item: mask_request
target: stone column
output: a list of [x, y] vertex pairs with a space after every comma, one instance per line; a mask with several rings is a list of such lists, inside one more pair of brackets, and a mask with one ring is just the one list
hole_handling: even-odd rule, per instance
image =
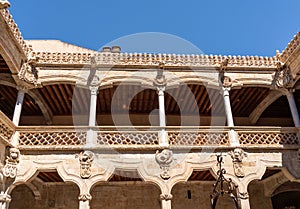
[[25, 94], [25, 88], [22, 88], [18, 87], [18, 92], [17, 99], [14, 111], [13, 118], [13, 122], [17, 127], [19, 124], [19, 122], [21, 114], [22, 107]]
[[96, 110], [97, 98], [98, 90], [98, 86], [90, 86], [91, 97], [90, 98], [90, 103], [89, 120], [89, 126], [95, 126], [96, 124]]
[[90, 209], [90, 202], [92, 198], [90, 194], [83, 194], [78, 197], [79, 203], [79, 209]]
[[0, 194], [0, 209], [7, 209], [9, 208], [9, 204], [11, 200], [11, 196], [7, 194], [4, 194], [2, 191]]
[[240, 201], [241, 209], [250, 209], [250, 205], [249, 198], [243, 198], [245, 199], [241, 198], [240, 197]]
[[237, 138], [236, 134], [234, 130], [234, 123], [231, 106], [230, 101], [229, 92], [231, 88], [230, 86], [226, 86], [224, 85], [222, 89], [223, 93], [224, 103], [226, 116], [227, 122], [227, 126], [229, 127], [230, 135], [230, 145], [235, 146], [239, 146], [239, 142]]
[[90, 127], [94, 127], [96, 124], [96, 108], [97, 102], [98, 86], [90, 86], [90, 90], [91, 94], [90, 99], [90, 103], [89, 120], [89, 124], [90, 128], [87, 133], [87, 145], [93, 146], [94, 144], [94, 134], [95, 134], [92, 128]]
[[164, 74], [163, 76], [164, 65], [162, 62], [159, 67], [161, 68], [159, 70], [158, 68], [157, 74], [154, 80], [153, 84], [157, 89], [159, 105], [159, 124], [161, 128], [160, 135], [160, 143], [159, 141], [160, 146], [168, 146], [169, 144], [168, 142], [166, 130], [165, 131], [166, 124], [165, 107], [164, 94], [166, 86], [167, 83]]
[[160, 145], [163, 146], [168, 146], [168, 143], [165, 129], [166, 125], [165, 107], [164, 96], [165, 87], [164, 86], [160, 86], [159, 88], [158, 86], [158, 91], [159, 109], [159, 124], [161, 128], [161, 135], [160, 140], [161, 138]]
[[162, 209], [171, 209], [171, 203], [172, 195], [170, 194], [161, 194], [160, 197], [161, 201]]
[[295, 127], [299, 127], [300, 125], [299, 115], [295, 101], [294, 96], [291, 90], [289, 90], [286, 92], [286, 96], [288, 100], [289, 105], [293, 119]]

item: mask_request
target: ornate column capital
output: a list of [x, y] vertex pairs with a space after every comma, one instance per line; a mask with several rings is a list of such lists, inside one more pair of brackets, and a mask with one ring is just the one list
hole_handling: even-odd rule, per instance
[[165, 90], [166, 84], [167, 86], [167, 82], [166, 79], [164, 74], [163, 76], [163, 69], [165, 68], [161, 67], [159, 67], [161, 68], [157, 70], [157, 74], [153, 82], [153, 84], [157, 89], [159, 95], [161, 96]]

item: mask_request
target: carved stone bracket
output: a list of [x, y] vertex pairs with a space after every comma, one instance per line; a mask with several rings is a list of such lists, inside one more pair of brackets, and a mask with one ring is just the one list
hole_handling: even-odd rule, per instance
[[20, 154], [19, 150], [16, 148], [10, 148], [9, 152], [9, 156], [7, 157], [5, 165], [3, 169], [3, 175], [6, 176], [4, 177], [15, 178], [17, 174], [17, 166], [19, 162], [19, 158]]
[[10, 5], [10, 3], [6, 0], [0, 0], [0, 9], [5, 9], [9, 7]]
[[153, 85], [156, 86], [157, 89], [160, 93], [160, 91], [164, 91], [165, 89], [165, 87], [167, 83], [165, 76], [164, 74], [163, 76], [164, 64], [162, 63], [159, 64], [159, 70], [158, 68], [157, 74], [154, 80]]
[[242, 162], [245, 157], [247, 157], [247, 153], [245, 153], [243, 149], [239, 148], [235, 148], [234, 150], [229, 152], [230, 157], [231, 156], [233, 164], [234, 171], [235, 175], [239, 178], [243, 178], [245, 175], [243, 167]]
[[79, 158], [80, 166], [80, 176], [84, 179], [86, 179], [90, 177], [91, 175], [91, 165], [94, 159], [94, 153], [90, 151], [84, 151], [74, 157]]
[[79, 201], [84, 201], [82, 202], [89, 201], [93, 198], [92, 197], [90, 194], [80, 194], [78, 198]]
[[161, 194], [160, 197], [161, 200], [166, 200], [167, 201], [172, 199], [173, 198], [172, 194]]
[[277, 71], [275, 73], [273, 81], [273, 86], [276, 88], [287, 88], [291, 87], [292, 82], [294, 81], [290, 68], [284, 65], [285, 64], [279, 61], [277, 64]]
[[156, 161], [159, 165], [162, 170], [162, 173], [160, 174], [161, 178], [165, 179], [166, 180], [170, 178], [170, 176], [169, 172], [170, 166], [173, 161], [173, 153], [172, 151], [168, 149], [165, 149], [160, 152], [158, 150], [156, 153], [155, 159]]
[[22, 65], [20, 71], [19, 70], [18, 76], [20, 79], [32, 84], [37, 85], [38, 83], [38, 71], [39, 69], [36, 65], [38, 61], [38, 57], [34, 56], [30, 56]]

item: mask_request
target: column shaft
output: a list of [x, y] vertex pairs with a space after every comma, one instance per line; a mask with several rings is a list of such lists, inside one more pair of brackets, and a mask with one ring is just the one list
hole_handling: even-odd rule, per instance
[[89, 200], [84, 201], [80, 200], [79, 203], [79, 209], [90, 209]]
[[241, 209], [250, 209], [250, 207], [249, 198], [245, 199], [240, 199], [241, 207]]
[[230, 88], [223, 87], [223, 93], [225, 109], [226, 116], [227, 122], [227, 126], [232, 127], [234, 127], [234, 123], [232, 114], [232, 110], [231, 107], [229, 94]]
[[290, 109], [294, 123], [295, 126], [298, 127], [300, 126], [299, 114], [297, 108], [295, 101], [294, 96], [292, 92], [288, 91], [286, 95], [287, 97]]
[[234, 130], [234, 123], [231, 106], [230, 101], [229, 93], [230, 89], [229, 87], [223, 87], [223, 91], [224, 103], [226, 116], [227, 122], [227, 126], [229, 127], [230, 131], [229, 130], [230, 140], [230, 145], [235, 146], [239, 146], [239, 143], [238, 138]]
[[98, 87], [92, 87], [90, 88], [91, 92], [90, 103], [89, 120], [89, 126], [95, 126], [96, 124], [96, 109], [97, 99]]
[[159, 110], [159, 123], [160, 127], [162, 127], [160, 134], [160, 145], [163, 146], [168, 146], [167, 136], [166, 133], [165, 129], [166, 123], [165, 109], [164, 94], [164, 88], [158, 88]]
[[18, 92], [17, 99], [14, 111], [13, 119], [13, 123], [17, 126], [19, 125], [19, 122], [21, 114], [22, 107], [25, 94], [25, 91], [22, 89], [21, 88]]
[[161, 201], [162, 207], [162, 209], [171, 209], [171, 200], [163, 200]]

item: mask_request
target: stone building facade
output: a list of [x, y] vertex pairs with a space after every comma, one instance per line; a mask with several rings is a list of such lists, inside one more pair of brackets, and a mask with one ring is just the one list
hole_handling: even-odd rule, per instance
[[[211, 208], [211, 195], [217, 195], [220, 187], [212, 187], [220, 177], [220, 166], [227, 172], [222, 172], [225, 193], [220, 194], [215, 208], [234, 208], [234, 197], [240, 209], [289, 209], [300, 208], [300, 145], [299, 141], [300, 127], [299, 115], [300, 99], [300, 35], [299, 31], [282, 52], [278, 52], [272, 57], [245, 56], [184, 55], [162, 54], [122, 53], [119, 47], [105, 48], [99, 52], [53, 40], [25, 41], [8, 10], [9, 2], [0, 0], [0, 186], [0, 209], [7, 209], [63, 209], [72, 208], [87, 209], [91, 208], [116, 209], [152, 209]], [[227, 180], [232, 187], [228, 188]]]

